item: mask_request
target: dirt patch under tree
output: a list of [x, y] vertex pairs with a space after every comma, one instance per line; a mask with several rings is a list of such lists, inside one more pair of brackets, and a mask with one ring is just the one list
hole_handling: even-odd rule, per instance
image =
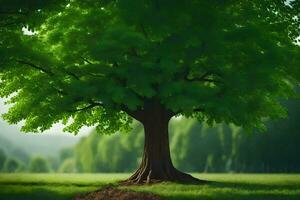
[[123, 190], [117, 189], [112, 187], [108, 187], [103, 189], [89, 193], [85, 195], [81, 195], [74, 198], [73, 200], [163, 200], [162, 198], [156, 195], [152, 194]]

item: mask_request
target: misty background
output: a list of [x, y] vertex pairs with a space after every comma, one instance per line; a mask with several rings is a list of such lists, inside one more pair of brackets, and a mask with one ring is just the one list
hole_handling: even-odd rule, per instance
[[[187, 119], [180, 117], [172, 119], [170, 126], [170, 145], [173, 162], [179, 169], [191, 172], [237, 172], [270, 173], [274, 172], [289, 173], [300, 172], [300, 136], [299, 132], [300, 126], [300, 100], [290, 100], [283, 103], [288, 107], [289, 118], [274, 122], [268, 121], [268, 131], [263, 133], [256, 131], [250, 133], [233, 125], [217, 124], [211, 127], [192, 119]], [[22, 124], [10, 125], [1, 119], [0, 124], [0, 171], [7, 173], [25, 172], [42, 173], [87, 173], [110, 172], [131, 172], [136, 169], [141, 159], [143, 147], [143, 127], [137, 122], [132, 123], [133, 130], [129, 133], [116, 133], [112, 135], [100, 135], [92, 128], [83, 128], [77, 136], [62, 132], [62, 125], [57, 124], [50, 130], [44, 133], [21, 133], [20, 128]], [[1, 113], [5, 113], [8, 108], [1, 99], [0, 108]]]

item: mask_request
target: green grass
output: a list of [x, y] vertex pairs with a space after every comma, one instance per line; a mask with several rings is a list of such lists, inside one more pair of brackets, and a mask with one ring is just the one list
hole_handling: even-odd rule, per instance
[[[122, 187], [120, 188], [131, 190], [154, 193], [163, 196], [165, 200], [229, 200], [300, 200], [300, 175], [273, 175], [235, 174], [194, 174], [196, 177], [212, 181], [210, 184], [201, 186], [166, 183], [148, 186]], [[83, 193], [99, 189], [109, 184], [113, 184], [118, 180], [127, 178], [128, 174], [0, 174], [0, 200], [34, 200], [38, 199], [47, 200], [65, 200], [70, 199], [79, 193]]]

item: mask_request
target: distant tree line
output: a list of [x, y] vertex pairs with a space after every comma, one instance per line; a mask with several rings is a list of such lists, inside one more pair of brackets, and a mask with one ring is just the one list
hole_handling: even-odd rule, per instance
[[9, 173], [25, 172], [40, 173], [47, 173], [52, 171], [52, 169], [50, 165], [48, 160], [46, 158], [38, 156], [37, 157], [33, 157], [28, 161], [30, 162], [24, 162], [16, 157], [14, 157], [8, 156], [4, 150], [0, 148], [0, 172]]
[[[300, 150], [299, 146], [300, 140], [300, 102], [295, 100], [287, 103], [289, 110], [289, 118], [275, 122], [269, 122], [268, 131], [263, 133], [255, 131], [250, 133], [243, 133], [246, 131], [235, 126], [220, 124], [210, 127], [205, 124], [200, 124], [196, 121], [179, 118], [173, 119], [170, 124], [170, 143], [172, 156], [174, 163], [179, 169], [192, 172], [258, 172], [265, 173], [280, 172], [285, 173], [300, 172]], [[0, 146], [0, 171], [8, 173], [17, 172], [47, 173], [49, 172], [69, 173], [86, 172], [131, 172], [137, 167], [141, 159], [143, 147], [143, 128], [140, 124], [134, 123], [133, 130], [129, 133], [120, 133], [112, 135], [103, 135], [93, 132], [79, 141], [76, 146], [62, 149], [56, 158], [48, 158], [39, 156], [23, 159], [18, 156], [14, 156], [8, 155]]]
[[[188, 120], [184, 118], [176, 119], [171, 122], [170, 141], [172, 156], [175, 164], [179, 169], [196, 172], [262, 172], [266, 173], [279, 172], [285, 173], [294, 172], [300, 172], [300, 150], [299, 146], [300, 138], [300, 106], [299, 101], [294, 100], [287, 103], [289, 110], [289, 118], [287, 119], [275, 122], [269, 122], [268, 131], [264, 132], [255, 131], [251, 133], [242, 133], [246, 131], [237, 127], [220, 124], [213, 127], [209, 127], [192, 120]], [[76, 146], [74, 150], [74, 156], [69, 158], [63, 163], [65, 171], [80, 172], [128, 172], [134, 170], [137, 166], [141, 158], [143, 146], [143, 129], [141, 125], [136, 124], [132, 132], [125, 135], [121, 133], [112, 136], [100, 135], [94, 132], [87, 137], [82, 139]]]

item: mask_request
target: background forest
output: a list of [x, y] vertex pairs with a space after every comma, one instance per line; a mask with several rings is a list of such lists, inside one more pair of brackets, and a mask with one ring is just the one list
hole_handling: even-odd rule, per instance
[[[300, 150], [299, 146], [300, 138], [300, 104], [299, 100], [291, 100], [286, 103], [289, 113], [289, 117], [283, 120], [274, 122], [268, 122], [268, 131], [263, 133], [256, 131], [249, 133], [242, 129], [231, 125], [218, 124], [212, 127], [200, 123], [196, 121], [179, 117], [172, 120], [170, 124], [170, 142], [172, 157], [176, 166], [182, 170], [192, 172], [262, 172], [266, 173], [279, 172], [300, 172]], [[80, 137], [72, 137], [66, 134], [46, 135], [22, 135], [18, 132], [12, 133], [8, 128], [6, 131], [4, 123], [0, 124], [0, 168], [2, 172], [67, 172], [71, 173], [78, 172], [131, 172], [137, 167], [142, 155], [143, 143], [143, 127], [135, 121], [133, 129], [130, 133], [119, 133], [112, 135], [101, 135], [93, 131], [88, 135]]]

